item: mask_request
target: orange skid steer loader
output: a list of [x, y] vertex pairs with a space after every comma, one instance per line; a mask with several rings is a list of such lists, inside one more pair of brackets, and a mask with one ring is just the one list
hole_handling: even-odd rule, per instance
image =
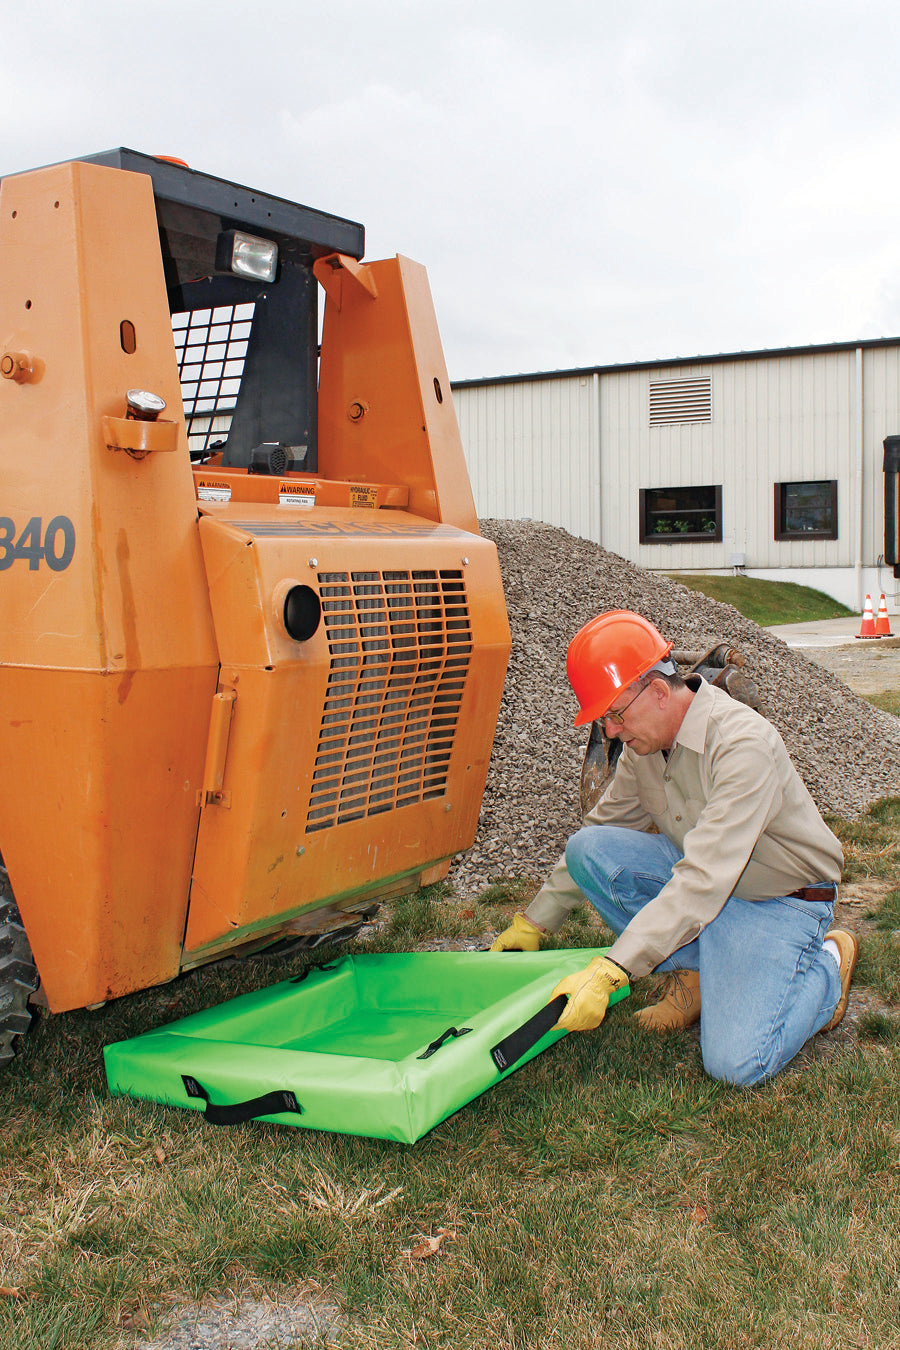
[[[425, 270], [403, 257], [365, 264], [360, 225], [125, 149], [5, 178], [0, 185], [0, 764], [0, 1064], [11, 1057], [35, 1001], [56, 1012], [86, 1007], [163, 982], [229, 952], [355, 931], [383, 898], [446, 876], [451, 858], [473, 842], [510, 646], [496, 548], [480, 536]], [[320, 353], [318, 287], [326, 293]]]

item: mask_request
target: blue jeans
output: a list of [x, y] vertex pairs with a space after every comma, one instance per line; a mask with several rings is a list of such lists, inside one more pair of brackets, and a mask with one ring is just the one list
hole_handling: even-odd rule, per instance
[[[701, 1048], [704, 1068], [710, 1076], [741, 1086], [751, 1086], [779, 1072], [799, 1051], [807, 1039], [830, 1021], [840, 996], [839, 967], [822, 945], [833, 914], [833, 902], [809, 901], [789, 897], [750, 901], [731, 896], [713, 921], [694, 940], [675, 951], [655, 969], [662, 971], [682, 969], [699, 971], [701, 990]], [[662, 890], [682, 854], [666, 837], [615, 826], [586, 826], [569, 839], [565, 859], [573, 880], [615, 933], [620, 934], [635, 915]]]

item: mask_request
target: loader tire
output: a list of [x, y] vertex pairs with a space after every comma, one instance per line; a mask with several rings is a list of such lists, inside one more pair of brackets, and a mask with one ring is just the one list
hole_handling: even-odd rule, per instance
[[20, 1038], [28, 1029], [32, 1017], [29, 1000], [39, 982], [36, 968], [28, 940], [13, 897], [6, 871], [0, 862], [0, 1069], [13, 1059]]

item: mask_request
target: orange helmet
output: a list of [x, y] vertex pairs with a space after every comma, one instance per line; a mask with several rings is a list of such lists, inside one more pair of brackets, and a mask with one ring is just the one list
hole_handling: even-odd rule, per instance
[[672, 646], [649, 621], [638, 614], [627, 610], [613, 610], [590, 620], [572, 639], [567, 651], [567, 675], [580, 704], [580, 710], [573, 725], [578, 726], [602, 718], [621, 691], [667, 656]]

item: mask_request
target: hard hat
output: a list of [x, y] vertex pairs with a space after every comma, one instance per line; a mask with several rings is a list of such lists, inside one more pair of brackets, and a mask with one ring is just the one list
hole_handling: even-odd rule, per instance
[[580, 710], [573, 724], [577, 726], [602, 718], [621, 691], [667, 656], [672, 646], [649, 621], [638, 614], [627, 610], [613, 610], [590, 620], [571, 640], [567, 654], [567, 675], [580, 704]]

